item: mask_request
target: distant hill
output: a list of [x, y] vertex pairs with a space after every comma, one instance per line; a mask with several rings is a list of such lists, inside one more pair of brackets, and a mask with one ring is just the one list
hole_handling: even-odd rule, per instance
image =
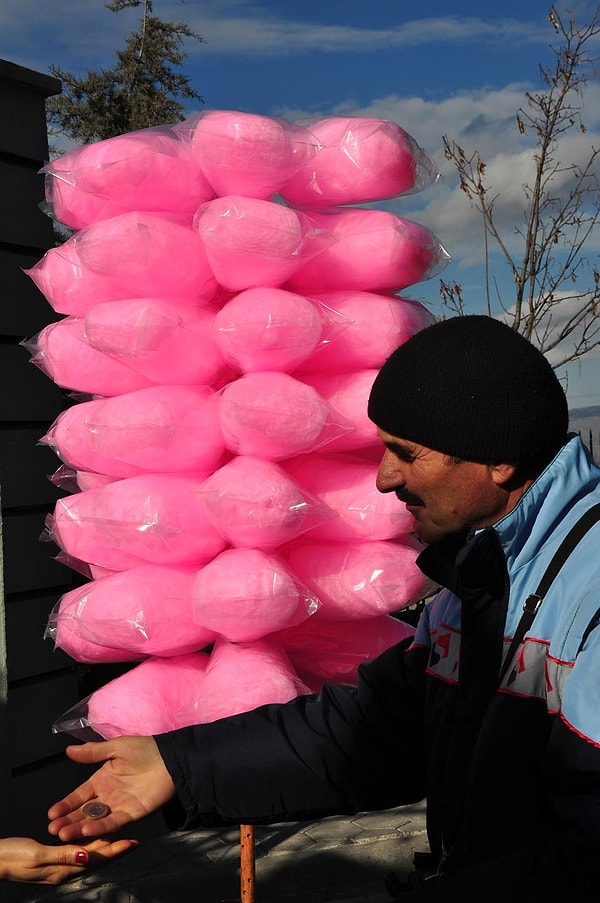
[[581, 430], [583, 436], [583, 429], [597, 431], [600, 426], [600, 405], [571, 409], [569, 415], [570, 429], [574, 431]]
[[590, 433], [591, 435], [591, 448], [594, 459], [597, 463], [600, 463], [600, 405], [572, 409], [569, 413], [569, 426], [571, 431], [575, 432], [579, 432], [586, 446], [590, 447]]

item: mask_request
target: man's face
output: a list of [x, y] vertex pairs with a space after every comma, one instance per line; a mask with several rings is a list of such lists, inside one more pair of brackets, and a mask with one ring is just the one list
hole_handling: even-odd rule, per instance
[[477, 529], [494, 523], [509, 510], [506, 493], [499, 484], [497, 470], [494, 466], [465, 461], [457, 461], [447, 455], [378, 430], [378, 434], [385, 447], [376, 482], [378, 490], [382, 492], [394, 492], [401, 501], [405, 503], [415, 522], [415, 534], [424, 543], [428, 544], [449, 534]]

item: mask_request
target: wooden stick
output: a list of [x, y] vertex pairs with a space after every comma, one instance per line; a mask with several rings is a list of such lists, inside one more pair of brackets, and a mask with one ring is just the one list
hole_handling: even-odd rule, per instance
[[255, 903], [255, 841], [254, 826], [248, 825], [240, 825], [240, 898], [243, 903]]

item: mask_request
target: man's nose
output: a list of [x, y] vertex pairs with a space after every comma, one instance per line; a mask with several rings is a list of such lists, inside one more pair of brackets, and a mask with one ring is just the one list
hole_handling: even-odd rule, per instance
[[387, 449], [384, 453], [380, 463], [376, 480], [376, 486], [379, 491], [383, 493], [393, 491], [404, 484], [404, 479], [398, 464], [397, 458]]

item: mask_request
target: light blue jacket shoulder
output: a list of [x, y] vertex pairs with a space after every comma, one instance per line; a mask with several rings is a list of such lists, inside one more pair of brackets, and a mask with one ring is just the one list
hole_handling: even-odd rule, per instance
[[[595, 702], [600, 684], [600, 628], [594, 624], [600, 609], [600, 526], [598, 522], [586, 535], [572, 553], [549, 590], [526, 638], [518, 668], [505, 677], [504, 690], [513, 694], [545, 697], [550, 711], [559, 711], [573, 728], [596, 743], [600, 743], [600, 709]], [[573, 436], [522, 497], [516, 507], [493, 526], [505, 555], [510, 588], [509, 605], [505, 629], [505, 642], [507, 647], [521, 617], [523, 601], [534, 593], [562, 540], [584, 513], [600, 501], [600, 468], [594, 464], [580, 438]], [[425, 645], [442, 629], [460, 634], [460, 602], [450, 591], [442, 590], [428, 606], [418, 628], [414, 643]]]

